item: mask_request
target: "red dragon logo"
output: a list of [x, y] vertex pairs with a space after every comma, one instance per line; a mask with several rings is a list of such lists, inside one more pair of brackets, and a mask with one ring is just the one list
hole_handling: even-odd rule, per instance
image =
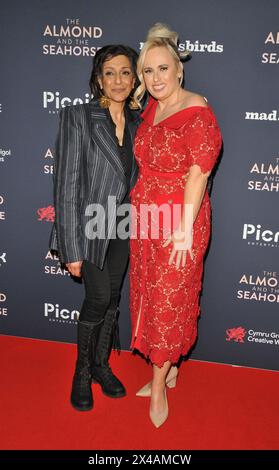
[[39, 208], [37, 211], [38, 220], [41, 221], [46, 220], [44, 221], [50, 222], [54, 222], [55, 216], [55, 211], [53, 206], [49, 205], [48, 207]]
[[243, 342], [246, 334], [246, 330], [242, 327], [240, 326], [236, 328], [227, 329], [226, 332], [227, 336], [226, 340], [229, 341], [234, 340], [232, 341], [244, 343]]

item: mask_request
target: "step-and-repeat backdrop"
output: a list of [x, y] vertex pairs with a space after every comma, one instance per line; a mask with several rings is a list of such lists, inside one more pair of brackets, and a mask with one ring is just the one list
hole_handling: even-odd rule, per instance
[[[279, 171], [279, 128], [278, 73], [279, 63], [278, 0], [240, 0], [162, 0], [144, 1], [57, 0], [18, 0], [1, 6], [0, 31], [1, 54], [0, 123], [0, 328], [1, 334], [68, 342], [76, 341], [76, 324], [83, 297], [83, 285], [73, 280], [47, 248], [54, 215], [52, 196], [52, 180], [55, 140], [57, 132], [59, 111], [63, 106], [90, 101], [90, 93], [88, 84], [93, 58], [98, 48], [109, 43], [125, 43], [139, 50], [150, 26], [158, 21], [165, 22], [180, 33], [180, 49], [188, 48], [192, 53], [191, 60], [185, 63], [185, 87], [206, 96], [215, 112], [222, 131], [224, 144], [222, 157], [215, 175], [212, 191], [213, 223], [211, 247], [206, 260], [198, 341], [191, 357], [195, 359], [278, 370], [279, 332], [279, 232], [278, 209]], [[123, 349], [128, 349], [130, 341], [129, 294], [127, 275], [122, 292], [120, 326]]]

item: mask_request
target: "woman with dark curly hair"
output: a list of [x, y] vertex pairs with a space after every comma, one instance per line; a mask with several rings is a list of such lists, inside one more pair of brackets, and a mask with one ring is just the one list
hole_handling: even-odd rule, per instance
[[57, 250], [61, 262], [65, 264], [73, 276], [82, 276], [85, 288], [85, 297], [78, 322], [77, 355], [76, 367], [72, 385], [71, 403], [74, 408], [80, 411], [93, 409], [93, 399], [91, 382], [99, 382], [105, 395], [114, 398], [123, 397], [126, 393], [124, 386], [111, 370], [108, 362], [113, 343], [117, 340], [118, 310], [121, 286], [128, 262], [129, 244], [129, 228], [123, 231], [123, 218], [119, 214], [120, 206], [129, 202], [129, 192], [133, 187], [137, 178], [137, 166], [133, 153], [133, 141], [138, 122], [137, 113], [130, 108], [135, 108], [132, 96], [136, 81], [136, 69], [137, 53], [129, 47], [121, 45], [109, 45], [99, 49], [94, 58], [90, 84], [94, 99], [88, 103], [65, 107], [60, 114], [60, 126], [56, 149], [54, 184], [55, 221], [51, 238], [50, 247]]

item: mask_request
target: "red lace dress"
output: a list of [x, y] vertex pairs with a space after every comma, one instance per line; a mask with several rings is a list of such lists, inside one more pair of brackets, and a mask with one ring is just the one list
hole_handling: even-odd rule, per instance
[[135, 154], [140, 170], [139, 179], [130, 194], [135, 210], [132, 218], [133, 231], [130, 244], [131, 251], [130, 264], [130, 305], [132, 325], [132, 340], [131, 347], [138, 350], [160, 367], [168, 360], [175, 364], [181, 355], [186, 355], [195, 341], [197, 334], [197, 321], [199, 314], [199, 300], [203, 269], [203, 260], [210, 237], [211, 213], [209, 196], [207, 190], [194, 224], [192, 252], [194, 257], [192, 261], [187, 251], [186, 266], [178, 269], [173, 265], [168, 264], [172, 246], [172, 242], [166, 247], [162, 246], [166, 237], [159, 222], [159, 236], [153, 237], [148, 224], [140, 224], [140, 205], [151, 204], [158, 206], [166, 202], [171, 208], [174, 204], [183, 203], [184, 187], [187, 182], [182, 176], [187, 175], [191, 166], [197, 164], [204, 173], [213, 169], [221, 147], [221, 134], [211, 107], [193, 106], [176, 113], [153, 126], [157, 102], [151, 97], [147, 107], [142, 115], [143, 121], [138, 129], [135, 141]]

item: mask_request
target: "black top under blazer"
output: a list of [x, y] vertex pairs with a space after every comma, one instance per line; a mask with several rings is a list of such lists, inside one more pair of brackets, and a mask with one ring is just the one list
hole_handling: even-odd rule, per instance
[[[85, 227], [90, 217], [86, 215], [86, 208], [91, 204], [98, 203], [107, 209], [108, 197], [113, 195], [116, 199], [116, 206], [120, 205], [126, 194], [134, 187], [138, 174], [138, 168], [133, 154], [133, 158], [130, 179], [130, 187], [127, 188], [126, 177], [115, 135], [112, 134], [112, 127], [108, 117], [107, 110], [100, 107], [97, 99], [89, 102], [90, 103], [66, 107], [61, 110], [59, 131], [56, 143], [54, 170], [54, 196], [55, 220], [50, 239], [50, 248], [58, 251], [59, 258], [62, 263], [89, 260], [102, 270], [115, 220], [115, 212], [110, 214], [110, 220], [106, 209], [105, 221], [107, 229], [107, 238], [88, 239], [85, 234]], [[140, 121], [139, 113], [131, 110], [125, 105], [125, 115], [132, 143], [134, 142], [135, 133]]]

